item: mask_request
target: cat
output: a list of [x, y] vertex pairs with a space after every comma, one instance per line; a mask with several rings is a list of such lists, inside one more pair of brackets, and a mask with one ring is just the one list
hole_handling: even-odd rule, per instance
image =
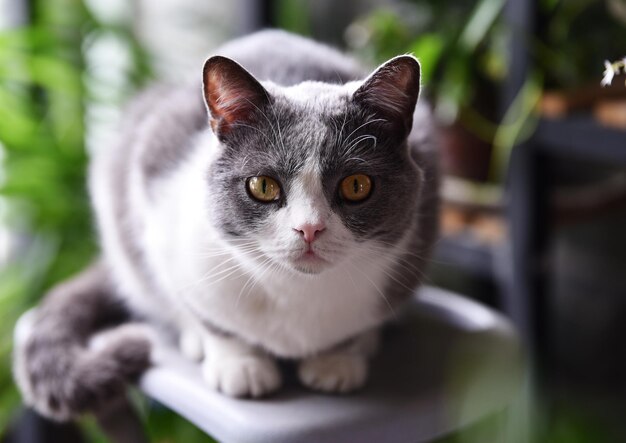
[[[30, 334], [17, 339], [14, 361], [16, 379], [27, 402], [46, 415], [62, 420], [96, 409], [122, 393], [126, 382], [136, 379], [153, 361], [153, 339], [140, 321], [174, 332], [184, 355], [201, 362], [205, 383], [226, 395], [257, 397], [276, 391], [282, 383], [277, 358], [296, 361], [300, 382], [311, 389], [337, 393], [358, 389], [366, 383], [369, 359], [378, 347], [378, 331], [414, 294], [437, 234], [437, 145], [428, 105], [419, 102], [421, 65], [412, 55], [399, 55], [368, 74], [355, 60], [327, 46], [281, 31], [267, 30], [229, 42], [205, 62], [201, 83], [155, 87], [137, 98], [125, 114], [118, 143], [96, 152], [91, 161], [89, 185], [102, 247], [102, 258], [78, 277], [54, 289], [35, 311]], [[98, 346], [89, 346], [91, 335], [102, 330]]]

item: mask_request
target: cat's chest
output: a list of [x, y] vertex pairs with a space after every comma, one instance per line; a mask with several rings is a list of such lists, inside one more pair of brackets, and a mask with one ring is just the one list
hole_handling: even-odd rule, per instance
[[213, 325], [235, 333], [250, 342], [260, 345], [276, 354], [287, 357], [299, 357], [326, 349], [350, 337], [378, 324], [385, 316], [383, 295], [376, 289], [384, 286], [384, 273], [375, 269], [356, 270], [340, 267], [335, 272], [313, 278], [288, 279], [269, 274], [254, 277], [250, 275], [231, 276], [220, 282], [199, 286], [192, 292], [187, 293], [186, 300], [197, 315]]

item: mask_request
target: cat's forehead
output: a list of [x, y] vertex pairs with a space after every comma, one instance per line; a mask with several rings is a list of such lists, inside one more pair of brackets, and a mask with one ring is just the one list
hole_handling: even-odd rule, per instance
[[[304, 82], [290, 87], [282, 87], [270, 83], [265, 85], [273, 99], [271, 105], [262, 110], [252, 128], [248, 128], [247, 137], [237, 140], [235, 151], [246, 155], [236, 155], [231, 158], [246, 170], [269, 170], [278, 172], [283, 171], [285, 176], [293, 177], [304, 169], [306, 165], [318, 165], [314, 170], [319, 174], [325, 170], [337, 170], [348, 160], [358, 159], [362, 163], [369, 155], [358, 148], [370, 146], [374, 135], [368, 135], [368, 138], [358, 137], [365, 129], [370, 134], [371, 126], [362, 124], [370, 118], [359, 111], [352, 101], [352, 95], [357, 84], [336, 85], [318, 82]], [[351, 155], [346, 157], [343, 151], [349, 151]], [[362, 145], [353, 144], [357, 141]]]
[[327, 144], [329, 140], [334, 138], [334, 127], [331, 121], [333, 116], [343, 115], [346, 110], [349, 96], [342, 87], [338, 86], [312, 82], [307, 82], [296, 86], [287, 88], [277, 88], [271, 92], [274, 99], [272, 105], [266, 109], [263, 115], [258, 119], [257, 124], [262, 131], [255, 134], [264, 141], [258, 148], [263, 151], [271, 151], [275, 161], [284, 162], [290, 159], [302, 166], [307, 159], [317, 158], [323, 145]]

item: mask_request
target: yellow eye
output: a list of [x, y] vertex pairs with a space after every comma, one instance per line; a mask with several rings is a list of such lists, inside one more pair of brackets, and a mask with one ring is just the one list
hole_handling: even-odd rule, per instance
[[247, 186], [250, 193], [254, 198], [262, 202], [269, 202], [277, 200], [280, 196], [280, 187], [274, 179], [266, 176], [256, 176], [248, 179]]
[[340, 186], [341, 196], [347, 200], [356, 202], [361, 201], [368, 197], [371, 193], [372, 185], [371, 179], [367, 175], [361, 174], [354, 174], [343, 179]]

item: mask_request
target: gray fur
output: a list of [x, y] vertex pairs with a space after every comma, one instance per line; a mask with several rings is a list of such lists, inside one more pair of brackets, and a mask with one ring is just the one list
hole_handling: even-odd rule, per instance
[[[269, 100], [251, 118], [249, 126], [218, 134], [224, 148], [223, 154], [206, 171], [206, 184], [217, 190], [207, 203], [207, 214], [226, 237], [239, 237], [260, 228], [260, 221], [289, 202], [290, 182], [313, 154], [321, 161], [325, 196], [346, 226], [359, 238], [379, 241], [381, 247], [390, 247], [410, 232], [410, 251], [397, 262], [386, 288], [387, 298], [394, 305], [408, 299], [419, 282], [424, 263], [437, 234], [437, 178], [435, 144], [430, 118], [424, 107], [418, 107], [413, 116], [413, 128], [407, 139], [413, 109], [409, 104], [400, 126], [394, 125], [397, 119], [381, 111], [372, 97], [357, 101], [344, 94], [324, 103], [293, 103], [286, 96], [272, 95], [272, 84], [286, 86], [312, 81], [341, 84], [365, 77], [366, 72], [351, 59], [331, 49], [281, 31], [266, 31], [232, 42], [217, 52], [237, 61], [267, 88]], [[138, 375], [149, 363], [149, 342], [135, 337], [123, 337], [97, 352], [88, 352], [84, 344], [95, 331], [117, 324], [129, 317], [105, 266], [99, 264], [74, 280], [59, 287], [48, 295], [39, 309], [37, 326], [26, 345], [16, 349], [16, 377], [27, 400], [40, 411], [55, 418], [66, 419], [84, 411], [98, 408], [111, 396], [119, 396], [125, 383]], [[111, 147], [109, 171], [109, 192], [115, 197], [114, 210], [121, 229], [122, 243], [134, 272], [140, 276], [156, 306], [163, 295], [145, 258], [146, 253], [134, 234], [151, 222], [148, 218], [137, 215], [129, 197], [131, 174], [137, 174], [151, 199], [159, 199], [154, 187], [164, 177], [180, 168], [191, 151], [198, 148], [192, 141], [207, 129], [209, 121], [200, 82], [176, 87], [157, 87], [145, 93], [128, 109], [118, 145]], [[281, 181], [283, 196], [275, 204], [259, 203], [249, 198], [241, 182], [253, 175], [269, 175]], [[354, 173], [366, 173], [374, 178], [374, 191], [366, 201], [354, 204], [343, 202], [336, 189], [341, 178]], [[371, 135], [377, 139], [365, 139], [349, 151], [350, 142], [360, 135]], [[277, 121], [280, 126], [280, 141], [273, 123]], [[381, 318], [390, 307], [381, 304]], [[362, 126], [366, 122], [379, 119], [379, 123]], [[222, 331], [235, 336], [236, 331]]]
[[122, 334], [103, 348], [96, 351], [86, 350], [89, 337], [97, 331], [114, 327], [129, 319], [129, 314], [111, 287], [111, 280], [103, 263], [97, 263], [72, 280], [57, 287], [48, 294], [35, 313], [32, 331], [23, 343], [16, 347], [14, 359], [15, 377], [27, 402], [46, 415], [59, 420], [66, 420], [79, 414], [100, 409], [124, 395], [126, 383], [133, 380], [149, 366], [150, 347], [147, 340]]

